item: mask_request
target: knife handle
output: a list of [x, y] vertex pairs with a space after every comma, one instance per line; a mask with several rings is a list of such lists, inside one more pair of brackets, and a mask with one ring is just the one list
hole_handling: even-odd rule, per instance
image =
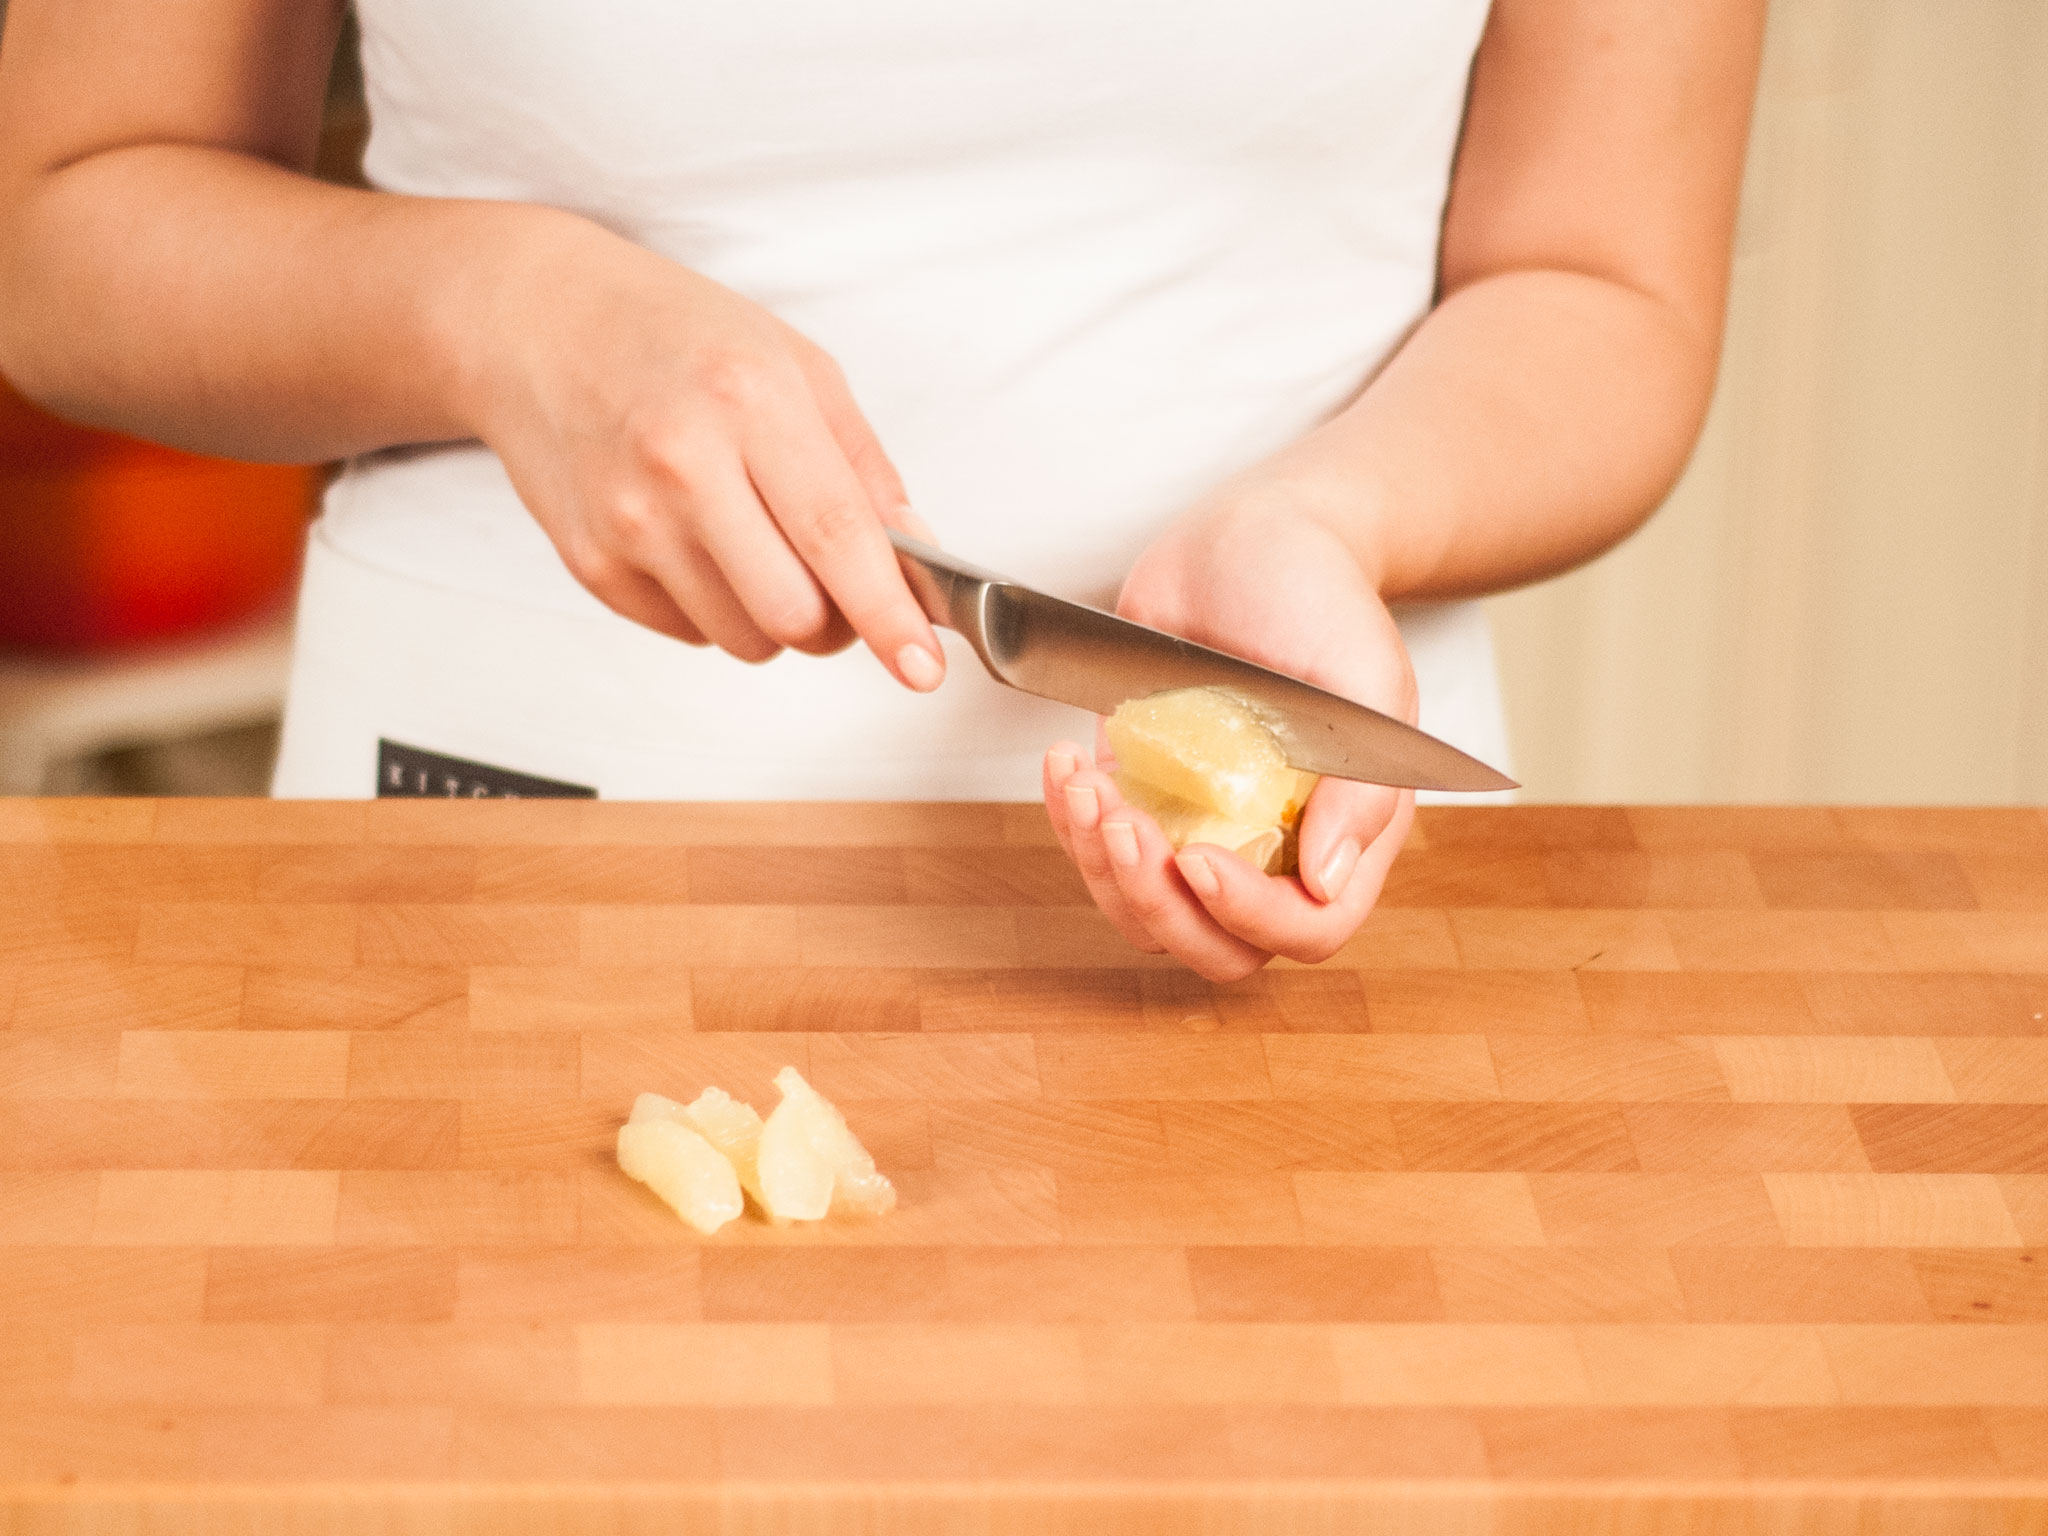
[[932, 623], [955, 630], [973, 640], [981, 633], [981, 597], [986, 588], [1005, 579], [957, 560], [938, 549], [896, 529], [888, 529], [889, 539], [897, 552], [911, 590]]

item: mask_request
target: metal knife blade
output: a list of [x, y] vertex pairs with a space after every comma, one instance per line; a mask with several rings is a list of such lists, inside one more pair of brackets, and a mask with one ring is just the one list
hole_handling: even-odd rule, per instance
[[1475, 792], [1519, 787], [1492, 767], [1403, 722], [1283, 673], [1087, 606], [1057, 598], [961, 560], [893, 529], [890, 534], [913, 592], [933, 622], [963, 635], [995, 680], [1022, 691], [1106, 715], [1126, 700], [1169, 689], [1200, 686], [1222, 687], [1247, 699], [1267, 719], [1292, 766], [1322, 774], [1392, 786]]

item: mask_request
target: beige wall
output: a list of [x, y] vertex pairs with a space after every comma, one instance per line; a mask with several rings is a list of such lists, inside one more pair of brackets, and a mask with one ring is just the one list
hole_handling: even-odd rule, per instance
[[1648, 530], [1591, 568], [1493, 604], [1521, 776], [1533, 799], [2048, 803], [2048, 0], [1777, 0], [1772, 15], [1742, 215], [1727, 343], [1717, 401], [1690, 471]]

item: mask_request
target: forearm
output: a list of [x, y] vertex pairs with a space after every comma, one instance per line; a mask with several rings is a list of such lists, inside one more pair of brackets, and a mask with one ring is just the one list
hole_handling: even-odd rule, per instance
[[1633, 531], [1659, 504], [1685, 464], [1711, 394], [1717, 347], [1658, 300], [1616, 281], [1561, 270], [1503, 272], [1471, 283], [1438, 306], [1372, 384], [1346, 410], [1279, 458], [1272, 469], [1349, 544], [1389, 601], [1483, 595], [1551, 575], [1592, 558]]
[[463, 438], [478, 432], [473, 401], [502, 286], [519, 263], [578, 242], [616, 239], [572, 216], [520, 205], [411, 199], [328, 186], [251, 156], [197, 146], [155, 144], [108, 150], [44, 175], [9, 199], [0, 228], [0, 372], [62, 414], [198, 450], [255, 459], [319, 461], [399, 443]]

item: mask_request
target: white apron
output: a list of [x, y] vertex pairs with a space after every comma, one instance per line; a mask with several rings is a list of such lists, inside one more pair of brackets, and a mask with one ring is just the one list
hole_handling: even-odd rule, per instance
[[[575, 210], [762, 303], [834, 355], [926, 519], [958, 554], [1061, 594], [1107, 605], [1142, 548], [1206, 489], [1307, 432], [1354, 396], [1429, 307], [1444, 197], [1485, 0], [1177, 0], [893, 0], [717, 5], [691, 0], [358, 0], [373, 131], [365, 166], [374, 185], [406, 194], [532, 201]], [[341, 475], [310, 540], [276, 794], [290, 796], [521, 792], [522, 775], [615, 798], [1033, 799], [1043, 750], [1057, 738], [1093, 739], [1090, 718], [996, 686], [949, 636], [950, 677], [935, 696], [909, 694], [859, 648], [828, 660], [788, 654], [760, 668], [665, 639], [611, 614], [572, 581], [488, 450], [464, 446], [376, 454]], [[1489, 635], [1474, 603], [1405, 612], [1426, 728], [1499, 765], [1508, 755]], [[434, 776], [418, 765], [443, 758], [476, 767]]]

